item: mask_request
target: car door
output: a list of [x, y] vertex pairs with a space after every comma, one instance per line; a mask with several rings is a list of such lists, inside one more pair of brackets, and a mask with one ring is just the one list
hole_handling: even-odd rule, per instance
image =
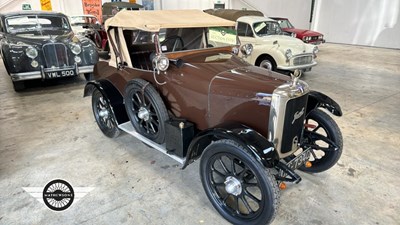
[[243, 22], [237, 22], [237, 28], [236, 26], [237, 32], [237, 34], [241, 42], [241, 46], [242, 45], [250, 43], [254, 45], [255, 42], [255, 38], [252, 30], [251, 25], [248, 24]]

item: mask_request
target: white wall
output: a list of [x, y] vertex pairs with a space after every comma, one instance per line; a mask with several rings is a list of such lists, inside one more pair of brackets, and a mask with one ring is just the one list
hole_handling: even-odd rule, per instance
[[163, 8], [162, 9], [166, 10], [171, 9], [206, 9], [213, 8], [213, 0], [155, 0], [155, 3], [159, 3], [159, 6]]
[[312, 28], [325, 34], [327, 41], [331, 42], [382, 47], [393, 48], [400, 48], [400, 0], [354, 0], [350, 1], [334, 0], [318, 0], [315, 8], [316, 12], [315, 20]]
[[240, 9], [244, 8], [251, 9], [255, 9], [263, 12], [265, 16], [270, 17], [283, 17], [288, 18], [295, 27], [301, 28], [305, 28], [309, 29], [310, 27], [309, 19], [311, 10], [311, 0], [232, 0], [232, 9]]
[[315, 0], [314, 17], [311, 25], [309, 22], [311, 7], [311, 0], [232, 0], [232, 8], [238, 9], [245, 8], [251, 9], [255, 8], [268, 16], [280, 16], [289, 18], [295, 27], [300, 28], [310, 28], [324, 34], [325, 38], [328, 42], [391, 48], [400, 48], [400, 0], [353, 0], [349, 1], [339, 0]]

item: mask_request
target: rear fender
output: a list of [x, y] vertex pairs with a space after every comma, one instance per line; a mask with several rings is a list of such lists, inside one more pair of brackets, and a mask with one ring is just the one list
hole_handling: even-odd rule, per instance
[[319, 107], [327, 109], [328, 111], [337, 116], [342, 116], [343, 114], [341, 108], [338, 103], [334, 101], [334, 100], [322, 93], [315, 91], [311, 91], [309, 94], [307, 106], [307, 114], [314, 109]]
[[188, 147], [188, 151], [185, 162], [182, 169], [186, 168], [189, 164], [200, 158], [205, 148], [214, 141], [224, 139], [229, 139], [235, 141], [246, 149], [260, 162], [265, 166], [269, 168], [274, 167], [279, 160], [278, 156], [274, 148], [273, 144], [260, 134], [252, 129], [244, 125], [236, 123], [232, 123], [228, 124], [223, 124], [216, 127], [205, 130], [196, 135]]
[[115, 116], [118, 124], [121, 124], [126, 122], [129, 121], [126, 111], [123, 97], [119, 92], [109, 81], [105, 80], [99, 80], [95, 81], [91, 81], [86, 84], [84, 91], [84, 97], [92, 95], [94, 88], [98, 89], [110, 104], [114, 113]]

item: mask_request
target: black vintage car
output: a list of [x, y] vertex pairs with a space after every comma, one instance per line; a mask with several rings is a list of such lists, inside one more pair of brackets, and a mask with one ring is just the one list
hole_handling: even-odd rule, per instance
[[83, 73], [88, 81], [91, 78], [94, 65], [98, 60], [98, 55], [95, 45], [90, 39], [83, 37], [76, 37], [72, 31], [68, 18], [64, 14], [52, 12], [26, 11], [28, 12], [15, 12], [0, 15], [0, 37], [1, 53], [5, 67], [13, 82], [14, 90], [17, 91], [24, 89], [26, 80], [39, 79], [52, 79], [62, 77], [74, 76]]

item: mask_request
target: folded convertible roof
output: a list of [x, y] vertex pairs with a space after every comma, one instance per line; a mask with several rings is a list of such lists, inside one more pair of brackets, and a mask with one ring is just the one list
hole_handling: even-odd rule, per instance
[[138, 29], [153, 32], [158, 32], [162, 28], [184, 28], [207, 27], [235, 26], [235, 22], [224, 19], [205, 13], [200, 10], [151, 10], [147, 11], [143, 10], [136, 11], [122, 10], [113, 17], [109, 19], [105, 22], [106, 27], [121, 27], [131, 29]]

